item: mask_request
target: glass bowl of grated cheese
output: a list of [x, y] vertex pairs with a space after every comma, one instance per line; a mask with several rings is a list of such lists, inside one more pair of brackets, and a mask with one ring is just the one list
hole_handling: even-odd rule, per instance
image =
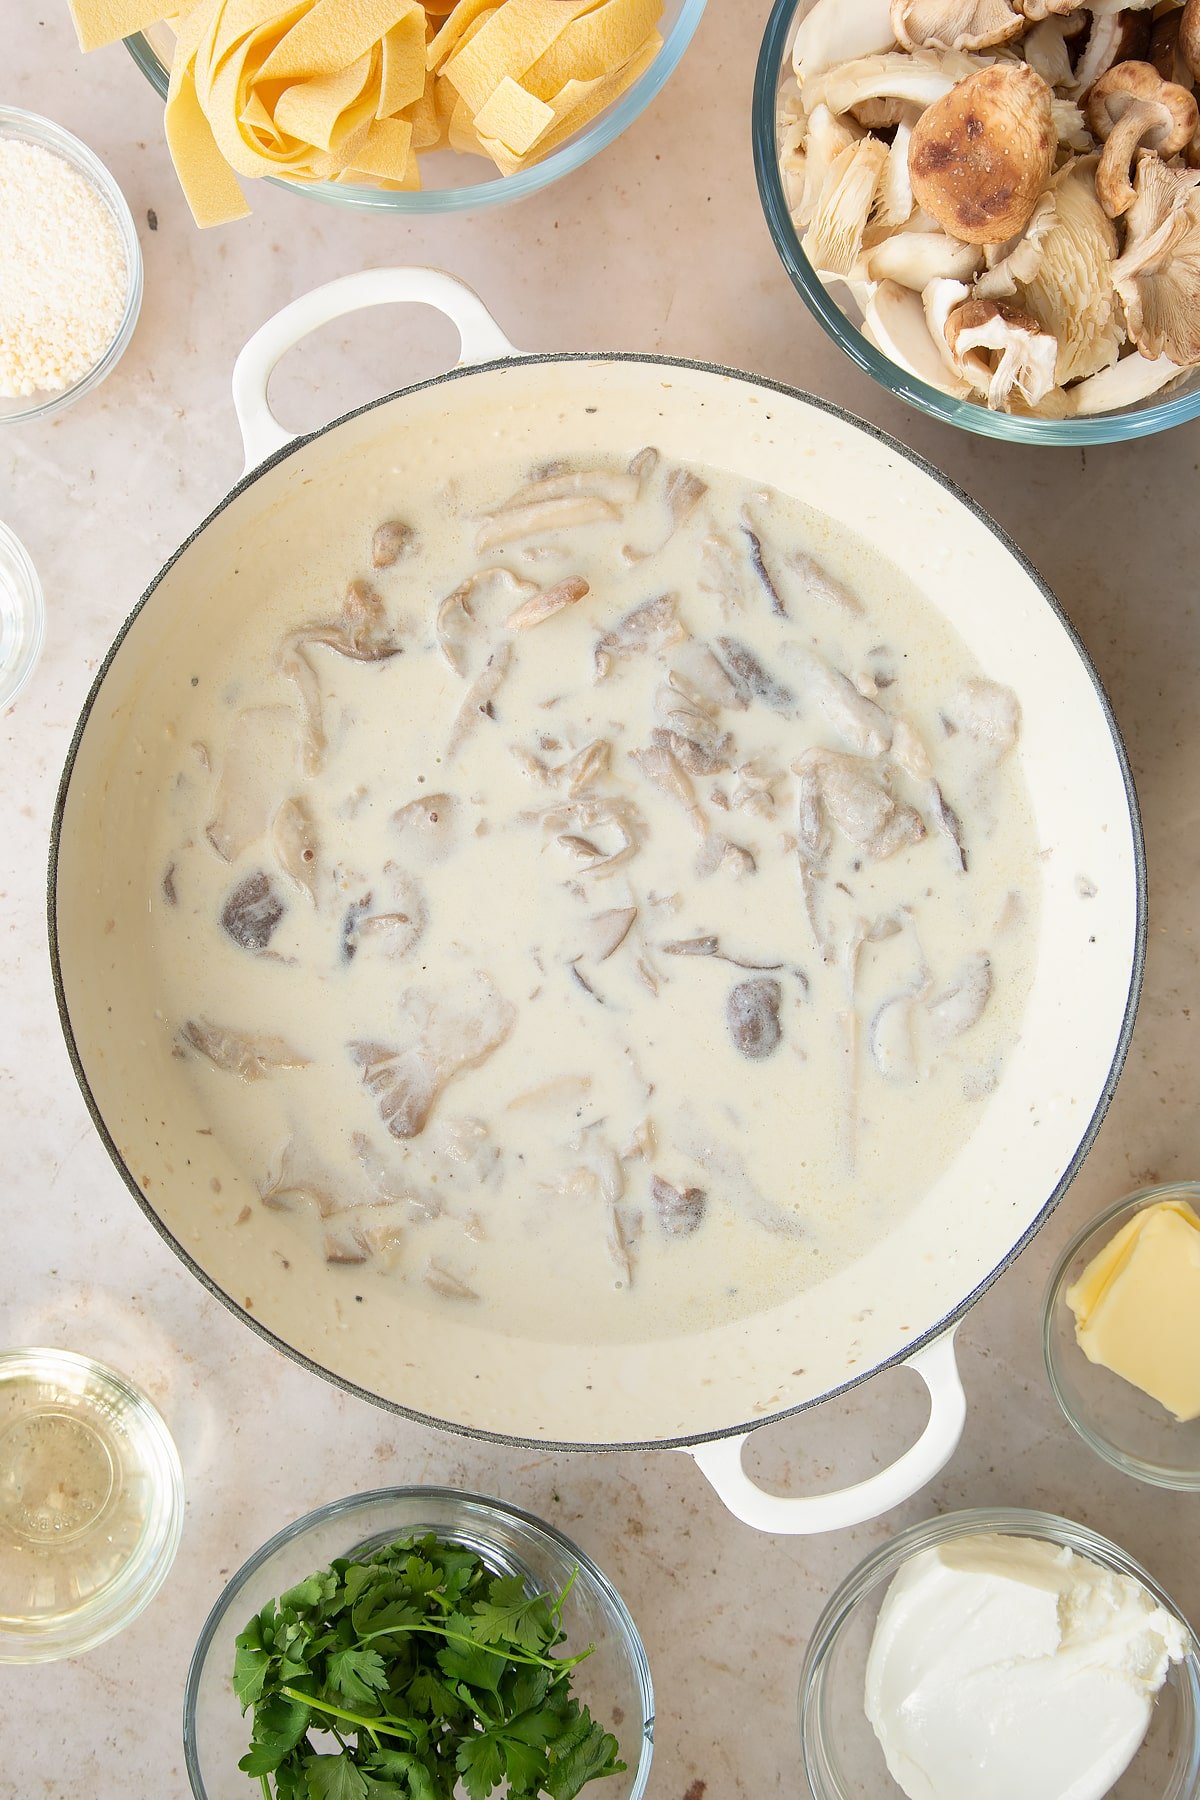
[[142, 300], [143, 272], [141, 252], [130, 209], [111, 174], [89, 148], [55, 122], [17, 108], [0, 106], [0, 424], [44, 419], [74, 403], [104, 380], [124, 354], [135, 328]]

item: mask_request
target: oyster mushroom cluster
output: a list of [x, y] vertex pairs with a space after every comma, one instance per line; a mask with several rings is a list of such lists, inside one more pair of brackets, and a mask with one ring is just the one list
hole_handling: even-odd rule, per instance
[[780, 162], [788, 204], [805, 252], [825, 285], [840, 284], [860, 311], [864, 336], [907, 372], [952, 395], [1000, 410], [1047, 418], [1085, 416], [1135, 405], [1200, 363], [1200, 2], [1082, 0], [816, 0], [801, 20], [793, 43], [793, 73], [780, 90], [778, 119]]

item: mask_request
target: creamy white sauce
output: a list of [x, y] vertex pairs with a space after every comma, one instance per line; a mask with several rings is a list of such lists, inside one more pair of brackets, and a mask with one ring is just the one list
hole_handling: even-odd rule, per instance
[[[639, 1339], [748, 1315], [826, 1276], [894, 1227], [970, 1135], [1020, 1021], [1035, 954], [1039, 880], [1036, 843], [1019, 765], [1017, 709], [895, 567], [800, 504], [698, 469], [706, 489], [674, 530], [663, 465], [631, 482], [615, 464], [581, 486], [605, 497], [611, 516], [572, 525], [544, 517], [530, 535], [477, 550], [514, 523], [500, 506], [537, 472], [479, 454], [471, 475], [386, 497], [378, 514], [411, 522], [415, 537], [391, 567], [371, 568], [371, 538], [328, 502], [327, 552], [317, 567], [263, 571], [263, 604], [195, 687], [154, 838], [150, 947], [161, 975], [163, 1033], [192, 1071], [218, 1134], [273, 1209], [283, 1256], [299, 1231], [326, 1246], [331, 1284], [388, 1284], [408, 1305], [468, 1307], [533, 1335]], [[267, 891], [244, 948], [219, 923], [232, 895], [255, 876]], [[589, 591], [527, 630], [508, 626], [513, 611], [575, 576]], [[472, 617], [441, 603], [473, 574], [500, 567], [468, 595]], [[367, 581], [380, 598], [342, 616], [347, 580]], [[666, 594], [645, 632], [621, 621]], [[492, 656], [493, 694], [474, 688]]]

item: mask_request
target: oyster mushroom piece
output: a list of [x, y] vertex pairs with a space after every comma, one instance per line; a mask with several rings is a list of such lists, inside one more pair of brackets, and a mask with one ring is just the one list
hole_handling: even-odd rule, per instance
[[1014, 0], [891, 0], [891, 22], [896, 38], [903, 48], [915, 50], [924, 48], [969, 51], [1002, 44], [1027, 30], [1027, 19]]
[[899, 99], [926, 108], [944, 99], [958, 82], [985, 67], [980, 58], [957, 52], [894, 52], [862, 58], [833, 69], [812, 84], [812, 105], [823, 104], [839, 119], [867, 100], [882, 98]]
[[908, 161], [912, 130], [920, 109], [905, 105], [903, 115], [897, 123], [876, 198], [875, 221], [879, 227], [897, 229], [908, 224], [915, 209]]
[[229, 732], [216, 791], [212, 815], [205, 829], [208, 841], [223, 860], [231, 863], [266, 833], [281, 792], [285, 792], [296, 757], [296, 714], [290, 706], [250, 707], [237, 715]]
[[782, 986], [778, 980], [765, 976], [752, 978], [737, 984], [731, 989], [726, 1002], [726, 1022], [734, 1046], [743, 1057], [753, 1061], [764, 1060], [776, 1050], [782, 1038], [782, 1028], [779, 1015], [782, 999]]
[[707, 1195], [702, 1188], [694, 1186], [681, 1189], [672, 1185], [657, 1175], [651, 1177], [651, 1196], [660, 1228], [667, 1237], [683, 1237], [693, 1235], [703, 1223], [707, 1207]]
[[307, 1067], [311, 1060], [293, 1048], [281, 1037], [265, 1033], [253, 1033], [218, 1025], [202, 1018], [187, 1020], [180, 1029], [180, 1037], [222, 1071], [236, 1075], [246, 1083], [261, 1080], [277, 1070]]
[[424, 934], [429, 919], [422, 887], [417, 881], [394, 864], [388, 864], [385, 869], [389, 887], [382, 908], [359, 915], [352, 926], [352, 940], [355, 951], [376, 943], [385, 954], [399, 960], [410, 954]]
[[1017, 294], [1018, 286], [1033, 280], [1041, 266], [1045, 242], [1055, 222], [1057, 208], [1054, 190], [1048, 187], [1039, 197], [1023, 231], [1015, 238], [1002, 245], [990, 246], [984, 252], [987, 268], [974, 284], [973, 295], [977, 300], [1007, 298]]
[[501, 504], [497, 512], [518, 511], [547, 500], [559, 500], [583, 497], [598, 498], [620, 507], [637, 499], [640, 487], [639, 473], [631, 467], [627, 472], [601, 470], [567, 471], [541, 477], [527, 484]]
[[476, 622], [473, 604], [477, 596], [495, 588], [513, 599], [523, 600], [534, 597], [538, 591], [537, 584], [517, 577], [503, 567], [496, 566], [474, 572], [439, 603], [435, 616], [435, 635], [439, 650], [454, 673], [463, 675], [466, 665], [466, 650], [463, 639]]
[[524, 602], [509, 615], [505, 622], [506, 628], [516, 631], [531, 629], [582, 600], [590, 591], [588, 582], [581, 577], [570, 577], [539, 593]]
[[864, 137], [837, 155], [831, 164], [801, 246], [818, 273], [847, 276], [859, 253], [866, 225], [871, 214], [888, 155], [888, 147], [876, 137]]
[[946, 320], [945, 335], [952, 357], [965, 375], [985, 393], [989, 408], [1009, 411], [1017, 395], [1033, 408], [1055, 387], [1055, 372], [1058, 356], [1058, 341], [1033, 314], [1003, 300], [967, 300], [953, 309]]
[[271, 843], [281, 869], [297, 887], [315, 902], [315, 886], [319, 846], [314, 822], [305, 800], [293, 797], [284, 801], [276, 814], [271, 827]]
[[229, 894], [221, 911], [220, 922], [223, 929], [236, 945], [255, 954], [265, 951], [275, 931], [285, 915], [286, 908], [276, 893], [269, 877], [264, 871], [258, 870], [246, 876]]
[[758, 699], [770, 709], [786, 717], [795, 711], [796, 697], [792, 690], [772, 677], [750, 650], [738, 640], [728, 636], [721, 636], [717, 641], [723, 660], [723, 665], [744, 704]]
[[866, 251], [860, 260], [863, 272], [871, 282], [893, 281], [920, 294], [934, 280], [945, 279], [966, 283], [978, 274], [983, 264], [983, 252], [979, 246], [961, 243], [942, 232], [913, 232], [897, 232]]
[[814, 703], [847, 749], [872, 758], [884, 753], [892, 742], [893, 722], [890, 716], [872, 700], [862, 694], [842, 672], [834, 668], [819, 655], [803, 646], [796, 646], [791, 660], [800, 670], [805, 697]]
[[[871, 860], [883, 860], [925, 837], [925, 826], [915, 809], [895, 799], [874, 761], [832, 751], [810, 749], [791, 767], [805, 785], [803, 802], [810, 810], [815, 804], [851, 842], [859, 846]], [[823, 826], [815, 821], [806, 827], [808, 837], [818, 844], [823, 840]]]
[[1123, 302], [1128, 333], [1145, 358], [1166, 357], [1175, 365], [1192, 366], [1200, 362], [1200, 171], [1169, 169], [1156, 157], [1144, 155], [1139, 160], [1135, 201], [1127, 215], [1125, 253], [1112, 267], [1113, 286]]
[[967, 76], [923, 113], [913, 130], [908, 163], [915, 198], [952, 236], [976, 244], [998, 244], [1017, 235], [1024, 227], [1053, 170], [1057, 139], [1053, 124], [1051, 88], [1029, 67], [1019, 63], [998, 63]]
[[619, 521], [623, 515], [619, 507], [600, 497], [582, 495], [548, 499], [497, 513], [482, 526], [476, 538], [476, 550], [479, 554], [544, 534]]
[[654, 745], [649, 748], [630, 751], [629, 756], [652, 786], [683, 809], [690, 823], [701, 838], [707, 837], [708, 827], [704, 812], [698, 801], [692, 782], [670, 749], [661, 745]]
[[1129, 173], [1136, 152], [1141, 148], [1167, 159], [1186, 148], [1200, 124], [1200, 113], [1195, 96], [1182, 86], [1164, 81], [1150, 63], [1127, 61], [1113, 67], [1095, 82], [1087, 96], [1085, 110], [1088, 127], [1105, 146], [1094, 178], [1097, 196], [1109, 217], [1121, 217], [1133, 206], [1136, 194]]
[[372, 566], [376, 569], [392, 567], [402, 556], [409, 555], [415, 546], [416, 535], [412, 526], [400, 520], [393, 519], [382, 522], [376, 529], [372, 537], [371, 554]]
[[613, 628], [599, 638], [594, 647], [593, 656], [596, 679], [601, 681], [609, 672], [614, 660], [645, 651], [655, 643], [667, 646], [681, 642], [687, 635], [678, 618], [678, 595], [667, 593], [645, 602], [627, 612]]
[[392, 816], [392, 822], [406, 855], [412, 859], [431, 863], [443, 860], [456, 843], [459, 801], [450, 793], [437, 793], [415, 799], [400, 807]]
[[503, 643], [493, 651], [480, 674], [468, 690], [453, 720], [446, 747], [447, 758], [454, 755], [482, 717], [491, 717], [494, 698], [507, 672], [512, 656], [511, 644]]
[[793, 207], [793, 222], [802, 230], [810, 224], [828, 180], [830, 170], [837, 157], [863, 139], [863, 131], [855, 121], [836, 117], [827, 106], [820, 104], [813, 107], [804, 130], [804, 167], [799, 196]]
[[1042, 239], [1037, 269], [1023, 279], [1023, 302], [1059, 343], [1054, 379], [1060, 387], [1093, 375], [1116, 362], [1125, 335], [1113, 294], [1113, 265], [1117, 249], [1117, 233], [1095, 195], [1093, 159], [1067, 166], [1054, 177], [1051, 192], [1054, 203], [1052, 224]]
[[806, 81], [846, 62], [891, 49], [896, 40], [891, 17], [891, 0], [817, 0], [798, 26], [792, 49], [793, 68], [800, 81]]
[[279, 670], [294, 682], [300, 698], [305, 734], [302, 759], [306, 773], [318, 773], [326, 750], [321, 685], [311, 652], [322, 646], [349, 660], [360, 663], [382, 663], [403, 651], [391, 626], [381, 597], [369, 583], [354, 579], [347, 585], [339, 617], [331, 623], [308, 626], [284, 638], [277, 655]]
[[1017, 742], [1021, 717], [1019, 702], [1011, 689], [982, 677], [972, 677], [959, 681], [942, 708], [943, 715], [954, 728], [990, 750], [997, 761], [1009, 752]]
[[1166, 355], [1151, 359], [1136, 351], [1097, 374], [1079, 382], [1067, 392], [1068, 416], [1085, 417], [1122, 409], [1139, 403], [1164, 387], [1184, 371]]
[[1080, 12], [1064, 15], [1050, 14], [1036, 23], [1027, 32], [1021, 47], [1025, 61], [1053, 89], [1068, 89], [1074, 86], [1074, 73], [1068, 43], [1088, 24], [1088, 16]]
[[927, 1003], [926, 1012], [934, 1047], [941, 1048], [973, 1027], [982, 1015], [991, 996], [993, 983], [990, 958], [984, 953], [977, 953], [968, 957], [956, 972], [949, 985]]
[[1148, 12], [1138, 5], [1130, 4], [1110, 6], [1091, 4], [1087, 10], [1090, 27], [1083, 49], [1077, 60], [1069, 85], [1074, 92], [1085, 96], [1096, 81], [1116, 65], [1125, 61], [1145, 59], [1150, 49], [1152, 25]]
[[401, 1050], [374, 1043], [353, 1043], [348, 1048], [362, 1072], [362, 1081], [377, 1102], [381, 1118], [393, 1136], [405, 1140], [421, 1134], [443, 1089], [459, 1074], [480, 1065], [507, 1039], [517, 1018], [516, 1008], [505, 999], [487, 976], [479, 974], [475, 990], [433, 997], [414, 989], [404, 996], [405, 1006], [417, 1027], [416, 1039]]
[[971, 392], [971, 384], [955, 371], [929, 329], [921, 295], [893, 280], [882, 280], [864, 306], [864, 333], [873, 344], [901, 368], [932, 386], [959, 398], [966, 398]]

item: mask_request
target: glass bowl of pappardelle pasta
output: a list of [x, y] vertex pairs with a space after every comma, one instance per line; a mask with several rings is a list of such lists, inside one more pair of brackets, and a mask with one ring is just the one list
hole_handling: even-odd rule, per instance
[[[429, 214], [474, 211], [530, 196], [583, 166], [624, 132], [655, 99], [680, 62], [700, 22], [707, 0], [664, 0], [656, 28], [663, 42], [652, 59], [626, 90], [579, 131], [538, 160], [512, 174], [502, 174], [485, 156], [460, 153], [446, 146], [419, 154], [421, 188], [404, 190], [344, 181], [271, 181], [324, 203], [370, 211], [410, 214]], [[165, 102], [167, 96], [175, 36], [165, 22], [125, 39], [131, 56]]]

